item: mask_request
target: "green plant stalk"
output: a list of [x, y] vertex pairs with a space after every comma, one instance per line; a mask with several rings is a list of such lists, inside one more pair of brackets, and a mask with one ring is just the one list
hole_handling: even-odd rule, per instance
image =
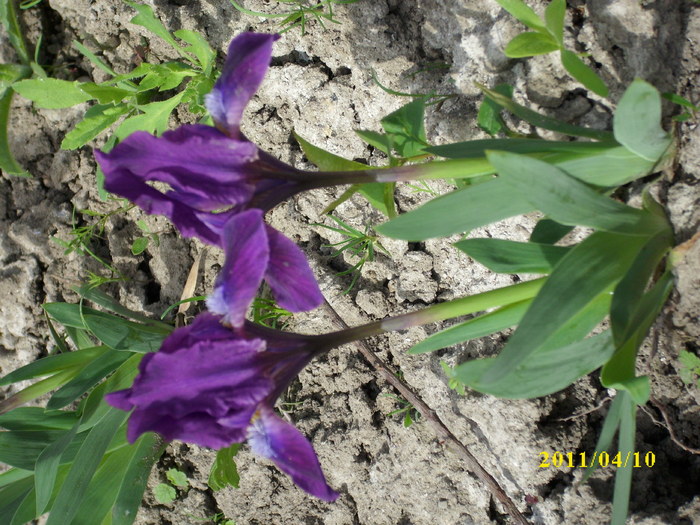
[[413, 327], [475, 313], [491, 308], [521, 301], [535, 297], [548, 278], [543, 278], [532, 280], [466, 297], [456, 299], [413, 312], [328, 334], [317, 336], [319, 340], [323, 339], [327, 344], [326, 348], [334, 347], [360, 339], [381, 334], [392, 331], [404, 330]]

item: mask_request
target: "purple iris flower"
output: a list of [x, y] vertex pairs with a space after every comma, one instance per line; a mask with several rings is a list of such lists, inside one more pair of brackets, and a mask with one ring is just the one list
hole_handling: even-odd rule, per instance
[[327, 484], [312, 445], [296, 428], [276, 415], [273, 408], [275, 401], [314, 356], [327, 350], [330, 346], [324, 336], [304, 336], [273, 331], [248, 323], [243, 329], [235, 331], [222, 325], [220, 318], [210, 313], [202, 313], [188, 326], [176, 330], [166, 339], [158, 352], [145, 355], [139, 366], [139, 374], [130, 388], [108, 394], [105, 398], [109, 404], [121, 410], [133, 410], [128, 423], [127, 437], [132, 444], [141, 434], [149, 431], [158, 432], [167, 440], [180, 440], [216, 449], [247, 440], [254, 452], [271, 460], [302, 489], [326, 501], [333, 501], [339, 496]]
[[[247, 308], [263, 278], [267, 281], [279, 305], [291, 311], [309, 310], [318, 306], [324, 299], [301, 250], [277, 231], [263, 224], [262, 213], [292, 195], [318, 183], [312, 176], [276, 160], [244, 137], [240, 130], [240, 122], [244, 108], [260, 85], [270, 63], [273, 43], [279, 35], [245, 33], [232, 40], [223, 72], [205, 101], [217, 127], [186, 125], [157, 137], [145, 132], [135, 132], [107, 153], [96, 151], [95, 155], [105, 175], [105, 188], [135, 203], [148, 213], [166, 215], [186, 237], [197, 237], [205, 242], [225, 248], [227, 261], [209, 306], [236, 327], [241, 325]], [[167, 184], [168, 189], [161, 191], [149, 183]]]

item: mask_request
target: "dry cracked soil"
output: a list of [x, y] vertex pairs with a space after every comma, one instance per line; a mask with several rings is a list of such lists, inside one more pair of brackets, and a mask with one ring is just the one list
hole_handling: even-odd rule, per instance
[[[548, 114], [580, 124], [603, 128], [611, 126], [612, 104], [636, 76], [646, 79], [663, 92], [675, 92], [696, 103], [700, 98], [700, 6], [688, 0], [568, 0], [565, 37], [568, 48], [589, 53], [611, 90], [609, 100], [596, 97], [569, 78], [552, 55], [516, 61], [504, 57], [503, 46], [523, 28], [493, 0], [363, 0], [334, 8], [338, 24], [310, 22], [306, 35], [293, 28], [276, 43], [272, 65], [261, 89], [247, 109], [243, 126], [245, 135], [278, 158], [299, 167], [312, 168], [291, 136], [292, 131], [338, 155], [377, 166], [387, 161], [352, 131], [379, 128], [379, 119], [407, 101], [378, 88], [371, 74], [397, 92], [457, 94], [427, 112], [426, 135], [435, 144], [485, 137], [474, 121], [481, 97], [475, 83], [512, 83], [518, 100]], [[351, 344], [331, 351], [306, 369], [287, 395], [290, 418], [314, 444], [330, 484], [342, 493], [332, 505], [307, 496], [269, 463], [243, 449], [238, 458], [241, 488], [213, 492], [205, 485], [214, 452], [182, 443], [172, 443], [153, 472], [137, 525], [212, 523], [224, 516], [238, 524], [416, 525], [509, 523], [503, 509], [457, 455], [450, 453], [423, 417], [406, 429], [396, 414], [395, 392]], [[503, 400], [471, 392], [461, 395], [450, 389], [439, 362], [452, 364], [498, 352], [508, 334], [492, 336], [421, 356], [406, 355], [408, 347], [439, 328], [437, 324], [372, 339], [367, 345], [405, 379], [504, 488], [533, 524], [595, 524], [608, 522], [614, 471], [602, 468], [584, 485], [581, 469], [539, 468], [542, 451], [592, 451], [608, 406], [609, 394], [592, 374], [559, 393], [534, 400]], [[41, 303], [77, 300], [69, 286], [103, 270], [92, 258], [69, 253], [50, 238], [70, 240], [73, 224], [90, 224], [91, 218], [73, 210], [113, 211], [118, 205], [98, 198], [91, 146], [68, 152], [60, 149], [61, 139], [86, 111], [87, 103], [67, 110], [37, 109], [17, 95], [12, 108], [9, 140], [17, 158], [34, 176], [29, 178], [0, 177], [0, 375], [47, 354], [52, 346]], [[630, 511], [630, 524], [700, 523], [699, 389], [680, 380], [679, 350], [699, 351], [700, 244], [696, 244], [676, 271], [676, 288], [644, 345], [638, 370], [651, 376], [653, 401], [638, 414], [637, 450], [655, 453], [655, 466], [635, 470]], [[351, 326], [510, 283], [518, 276], [492, 274], [452, 247], [455, 237], [414, 243], [381, 238], [388, 253], [365, 265], [356, 285], [345, 295], [351, 277], [338, 274], [356, 262], [351, 255], [334, 257], [328, 245], [342, 238], [320, 225], [324, 208], [343, 190], [306, 192], [273, 210], [267, 218], [305, 249], [331, 307]], [[93, 240], [92, 249], [130, 279], [107, 287], [127, 307], [157, 315], [178, 299], [194, 259], [203, 256], [197, 294], [208, 292], [222, 263], [221, 253], [180, 237], [167, 220], [133, 211], [112, 216], [103, 235]], [[105, 76], [71, 46], [73, 39], [83, 42], [117, 72], [127, 72], [144, 52], [150, 62], [176, 59], [171, 48], [130, 22], [134, 10], [120, 0], [46, 0], [23, 14], [23, 26], [30, 41], [44, 37], [39, 60], [61, 78], [101, 81]], [[691, 239], [700, 225], [700, 125], [695, 117], [676, 126], [679, 146], [675, 167], [653, 182], [653, 191], [667, 208], [679, 243]], [[275, 31], [275, 21], [240, 13], [226, 0], [150, 0], [156, 14], [171, 31], [182, 28], [198, 31], [219, 51], [219, 65], [230, 39], [244, 30]], [[158, 504], [151, 491], [171, 467], [185, 472], [191, 485], [172, 504]], [[337, 208], [337, 217], [360, 229], [384, 219], [358, 195]], [[525, 240], [536, 218], [525, 215], [478, 230], [473, 235]], [[293, 317], [290, 328], [308, 333], [321, 333], [337, 328], [328, 308]], [[411, 210], [431, 198], [431, 194], [402, 183], [395, 196], [400, 211]], [[138, 257], [130, 252], [140, 218], [161, 238]], [[280, 7], [272, 0], [247, 0], [246, 8], [268, 12]], [[0, 43], [0, 63], [15, 60], [5, 37]], [[194, 119], [180, 110], [171, 119], [171, 127]], [[449, 192], [450, 184], [430, 182], [430, 192]], [[633, 185], [624, 194], [632, 202], [639, 198], [640, 188]], [[665, 126], [677, 108], [664, 105]], [[547, 2], [530, 2], [541, 12]]]

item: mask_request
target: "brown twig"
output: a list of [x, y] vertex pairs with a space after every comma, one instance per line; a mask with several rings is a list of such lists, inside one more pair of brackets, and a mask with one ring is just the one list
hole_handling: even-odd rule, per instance
[[[386, 381], [399, 391], [404, 398], [415, 407], [420, 414], [431, 426], [438, 437], [466, 463], [467, 469], [483, 482], [494, 497], [503, 504], [508, 514], [513, 518], [514, 522], [523, 525], [529, 525], [528, 521], [518, 509], [514, 501], [510, 498], [492, 475], [487, 472], [484, 468], [465, 446], [447, 427], [432, 408], [423, 401], [408, 385], [398, 378], [388, 365], [369, 349], [366, 343], [360, 340], [354, 343], [360, 352]], [[342, 328], [348, 328], [347, 324], [334, 308], [326, 301], [325, 306]]]

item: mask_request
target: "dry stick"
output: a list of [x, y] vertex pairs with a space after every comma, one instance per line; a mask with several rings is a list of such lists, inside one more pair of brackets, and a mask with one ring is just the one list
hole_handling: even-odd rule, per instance
[[[460, 442], [441, 420], [434, 410], [428, 405], [407, 385], [394, 374], [387, 364], [371, 351], [364, 341], [359, 340], [355, 342], [360, 352], [388, 383], [398, 390], [405, 399], [414, 406], [421, 415], [433, 428], [439, 439], [443, 441], [459, 456], [465, 461], [468, 470], [472, 472], [480, 480], [485, 484], [493, 496], [503, 504], [508, 514], [518, 523], [522, 525], [529, 525], [528, 521], [518, 509], [513, 501], [500, 486], [494, 477], [485, 470], [474, 456], [469, 451], [464, 444]], [[343, 328], [348, 328], [347, 324], [326, 299], [325, 306]]]

